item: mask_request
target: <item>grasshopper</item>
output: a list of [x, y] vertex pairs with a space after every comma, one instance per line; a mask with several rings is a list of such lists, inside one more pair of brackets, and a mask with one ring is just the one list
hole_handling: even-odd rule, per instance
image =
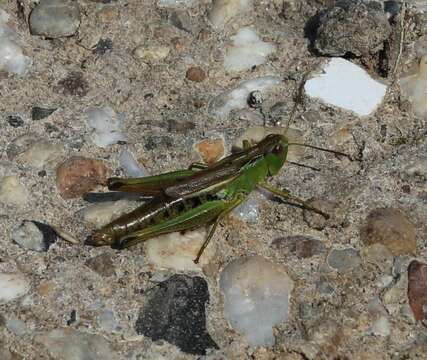
[[305, 201], [285, 191], [273, 187], [267, 183], [267, 179], [277, 175], [287, 160], [288, 147], [296, 145], [308, 147], [341, 155], [348, 156], [338, 151], [325, 149], [306, 144], [290, 143], [285, 135], [270, 134], [254, 146], [250, 146], [248, 141], [243, 141], [243, 149], [209, 166], [199, 163], [192, 164], [188, 169], [140, 178], [122, 178], [114, 177], [107, 180], [108, 189], [113, 191], [136, 192], [144, 196], [153, 197], [153, 200], [120, 217], [96, 231], [86, 240], [86, 244], [97, 246], [108, 245], [114, 248], [122, 249], [163, 234], [194, 229], [203, 225], [213, 224], [194, 261], [198, 262], [221, 220], [248, 197], [250, 193], [256, 189], [263, 189], [288, 201], [295, 203], [328, 219], [329, 215], [311, 206]]

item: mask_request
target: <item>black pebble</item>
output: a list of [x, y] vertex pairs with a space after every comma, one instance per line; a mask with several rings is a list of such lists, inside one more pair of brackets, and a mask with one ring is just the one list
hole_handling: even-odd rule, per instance
[[113, 46], [113, 44], [112, 40], [107, 38], [108, 39], [101, 39], [97, 44], [95, 49], [95, 53], [99, 55], [103, 55], [107, 52], [112, 50]]
[[148, 299], [141, 311], [135, 325], [136, 333], [150, 337], [153, 341], [164, 340], [179, 347], [182, 351], [193, 354], [205, 355], [208, 348], [219, 348], [213, 340], [206, 329], [205, 303], [209, 301], [209, 293], [207, 283], [203, 278], [177, 274], [157, 286], [147, 293]]
[[9, 115], [7, 118], [7, 122], [8, 122], [10, 126], [15, 127], [13, 128], [21, 127], [24, 123], [23, 119], [19, 116], [15, 115]]
[[57, 108], [43, 108], [36, 106], [32, 108], [31, 114], [32, 120], [36, 120], [35, 121], [43, 119], [47, 117], [57, 110]]

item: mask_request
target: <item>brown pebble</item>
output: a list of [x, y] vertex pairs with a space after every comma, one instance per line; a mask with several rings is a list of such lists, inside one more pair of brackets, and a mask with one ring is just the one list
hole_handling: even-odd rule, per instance
[[97, 12], [96, 16], [99, 21], [105, 23], [109, 23], [116, 19], [118, 16], [118, 10], [116, 7], [108, 6], [104, 7], [104, 8]]
[[112, 259], [110, 254], [106, 253], [104, 253], [87, 260], [85, 264], [87, 266], [94, 271], [100, 275], [105, 277], [109, 277], [115, 273], [114, 266]]
[[200, 155], [202, 159], [206, 164], [210, 164], [216, 161], [223, 156], [224, 152], [224, 143], [223, 139], [217, 138], [219, 139], [207, 139], [200, 142], [195, 145], [196, 149]]
[[[318, 230], [322, 230], [326, 227], [332, 227], [337, 226], [342, 222], [338, 213], [339, 207], [337, 203], [330, 201], [319, 199], [314, 199], [308, 202], [311, 206], [322, 211], [330, 217], [327, 219], [322, 215], [307, 209], [304, 209], [303, 216], [304, 220], [310, 227]], [[289, 201], [292, 203], [292, 200]]]
[[409, 304], [413, 312], [415, 319], [419, 321], [423, 320], [427, 320], [427, 264], [422, 263], [414, 259], [409, 265], [408, 270], [408, 294]]
[[289, 236], [275, 239], [272, 243], [272, 246], [280, 251], [284, 255], [286, 256], [290, 254], [297, 256], [299, 258], [310, 258], [326, 251], [325, 247], [320, 240], [314, 239], [309, 237], [298, 235], [293, 236]]
[[94, 189], [99, 185], [105, 184], [107, 176], [109, 171], [103, 161], [81, 157], [72, 157], [59, 165], [56, 172], [57, 176], [56, 182], [59, 193], [65, 199], [77, 198]]
[[204, 71], [199, 67], [193, 66], [188, 69], [186, 73], [186, 78], [191, 81], [197, 82], [201, 82], [206, 79], [206, 75]]
[[391, 251], [393, 255], [414, 254], [416, 250], [416, 238], [415, 227], [408, 219], [404, 213], [398, 209], [394, 208], [379, 208], [372, 211], [368, 216], [365, 224], [361, 227], [360, 235], [362, 240], [365, 245], [370, 245], [376, 243], [380, 243], [387, 247]]

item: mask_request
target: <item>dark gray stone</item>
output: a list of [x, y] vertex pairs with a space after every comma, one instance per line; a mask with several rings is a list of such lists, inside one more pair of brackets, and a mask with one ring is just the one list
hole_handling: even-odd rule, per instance
[[389, 37], [391, 33], [391, 28], [385, 13], [377, 10], [361, 1], [341, 1], [335, 6], [327, 10], [320, 16], [315, 43], [316, 49], [322, 54], [332, 56], [337, 56], [352, 55], [357, 57], [377, 54], [379, 51], [383, 50], [384, 43]]
[[44, 108], [36, 106], [35, 105], [32, 109], [31, 114], [32, 120], [37, 121], [37, 120], [41, 120], [48, 117], [49, 116], [58, 109], [56, 108]]
[[19, 116], [15, 115], [11, 115], [7, 117], [7, 122], [8, 122], [10, 126], [15, 127], [13, 128], [21, 127], [24, 123], [23, 119]]
[[175, 275], [163, 282], [149, 292], [145, 305], [142, 309], [135, 326], [136, 332], [149, 337], [154, 341], [162, 339], [177, 346], [183, 351], [188, 353], [204, 355], [207, 348], [218, 348], [217, 344], [212, 340], [211, 336], [207, 333], [206, 326], [205, 304], [209, 299], [208, 287], [206, 281], [200, 277], [191, 277], [184, 275]]

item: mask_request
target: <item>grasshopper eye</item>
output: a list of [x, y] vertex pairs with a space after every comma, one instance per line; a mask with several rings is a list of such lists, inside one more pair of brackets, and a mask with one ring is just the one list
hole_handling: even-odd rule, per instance
[[277, 145], [274, 147], [272, 152], [274, 153], [272, 154], [279, 154], [283, 152], [283, 148], [282, 144], [278, 144], [280, 145]]

